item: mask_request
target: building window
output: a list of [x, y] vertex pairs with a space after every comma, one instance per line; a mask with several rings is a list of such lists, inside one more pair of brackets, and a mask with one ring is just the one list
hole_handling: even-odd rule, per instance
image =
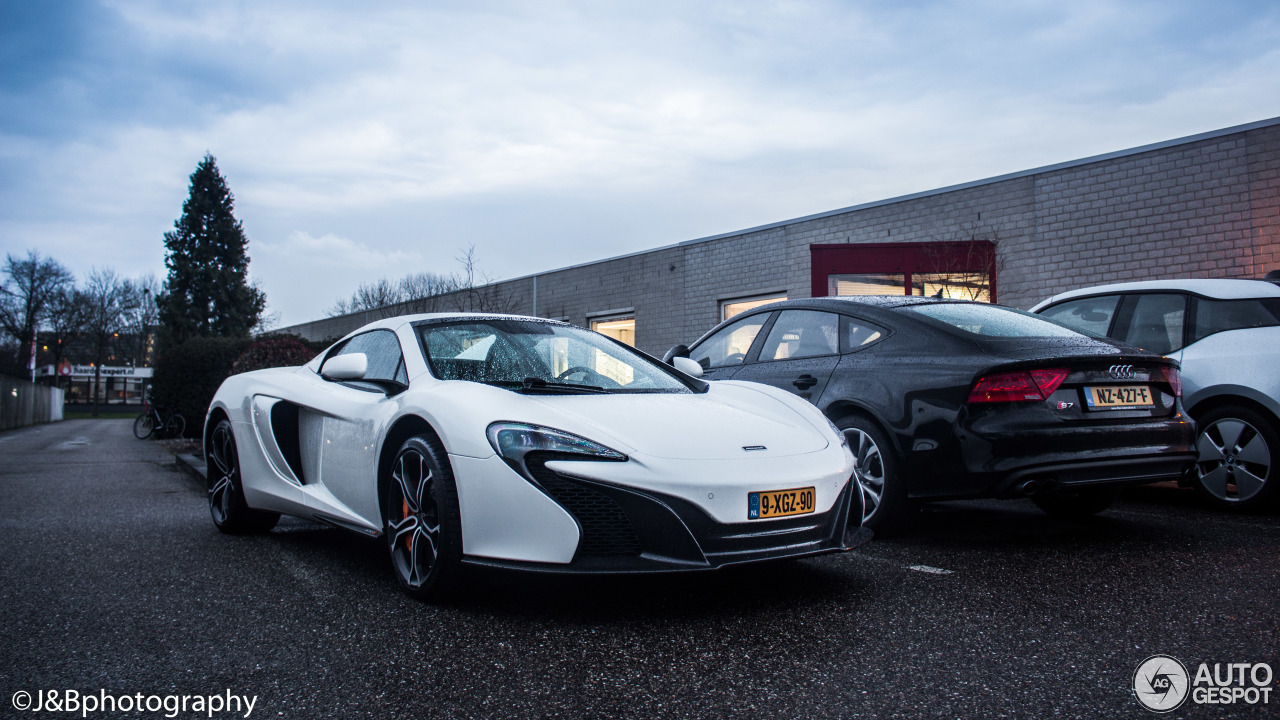
[[595, 319], [591, 320], [590, 327], [593, 330], [631, 346], [635, 346], [635, 316], [630, 316]]
[[902, 273], [895, 274], [832, 274], [827, 276], [827, 296], [848, 296], [902, 294], [906, 283], [906, 276]]
[[721, 321], [727, 320], [744, 312], [766, 304], [787, 300], [787, 294], [771, 294], [721, 301]]
[[819, 245], [810, 246], [813, 296], [870, 295], [898, 294], [996, 302], [995, 245], [987, 240], [967, 242], [949, 242]]

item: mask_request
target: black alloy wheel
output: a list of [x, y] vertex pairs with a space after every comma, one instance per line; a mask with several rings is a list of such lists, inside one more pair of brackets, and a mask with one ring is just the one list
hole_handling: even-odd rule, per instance
[[385, 536], [393, 568], [400, 586], [411, 596], [420, 600], [438, 600], [448, 596], [460, 583], [461, 531], [456, 489], [446, 454], [436, 438], [420, 434], [404, 443], [391, 466], [389, 478], [385, 481], [384, 511]]
[[235, 534], [265, 532], [275, 526], [279, 519], [279, 513], [254, 510], [248, 506], [244, 498], [238, 455], [231, 422], [224, 418], [218, 422], [210, 436], [209, 446], [206, 450], [207, 465], [206, 470], [210, 510], [215, 525], [224, 533]]
[[1280, 438], [1268, 419], [1252, 409], [1238, 406], [1225, 406], [1213, 410], [1198, 418], [1198, 434], [1196, 445], [1199, 456], [1193, 477], [1196, 487], [1204, 497], [1217, 507], [1236, 510], [1249, 510], [1265, 506], [1275, 498], [1277, 481], [1275, 477], [1280, 461]]

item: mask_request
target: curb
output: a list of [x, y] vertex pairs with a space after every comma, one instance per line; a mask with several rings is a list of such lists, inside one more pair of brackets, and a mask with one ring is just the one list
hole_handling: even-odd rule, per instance
[[174, 456], [176, 465], [186, 473], [193, 480], [204, 486], [207, 482], [205, 461], [195, 454], [179, 454]]

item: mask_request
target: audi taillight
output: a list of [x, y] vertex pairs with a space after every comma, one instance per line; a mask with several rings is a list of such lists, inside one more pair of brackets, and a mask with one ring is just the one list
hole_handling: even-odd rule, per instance
[[1069, 374], [1068, 369], [1042, 369], [1030, 371], [1030, 375], [1045, 398], [1046, 398], [1056, 391]]
[[1170, 386], [1175, 397], [1182, 397], [1182, 385], [1179, 372], [1177, 368], [1165, 366], [1161, 369], [1165, 380]]
[[974, 403], [1023, 402], [1044, 400], [1058, 388], [1070, 372], [1065, 369], [1037, 369], [1037, 370], [1002, 373], [987, 375], [980, 378], [969, 395], [968, 402]]

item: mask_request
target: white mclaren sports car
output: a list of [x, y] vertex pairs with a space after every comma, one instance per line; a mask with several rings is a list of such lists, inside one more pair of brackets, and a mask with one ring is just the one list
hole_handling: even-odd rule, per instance
[[866, 540], [852, 456], [839, 433], [812, 404], [786, 392], [750, 382], [702, 382], [692, 361], [673, 368], [608, 337], [560, 322], [512, 315], [432, 314], [391, 318], [360, 328], [302, 367], [269, 369], [232, 376], [223, 383], [210, 405], [204, 429], [209, 499], [214, 523], [225, 532], [263, 532], [273, 527], [283, 512], [385, 539], [396, 578], [415, 598], [432, 598], [457, 586], [465, 565], [557, 572], [636, 572], [711, 569], [730, 564], [841, 551]]

